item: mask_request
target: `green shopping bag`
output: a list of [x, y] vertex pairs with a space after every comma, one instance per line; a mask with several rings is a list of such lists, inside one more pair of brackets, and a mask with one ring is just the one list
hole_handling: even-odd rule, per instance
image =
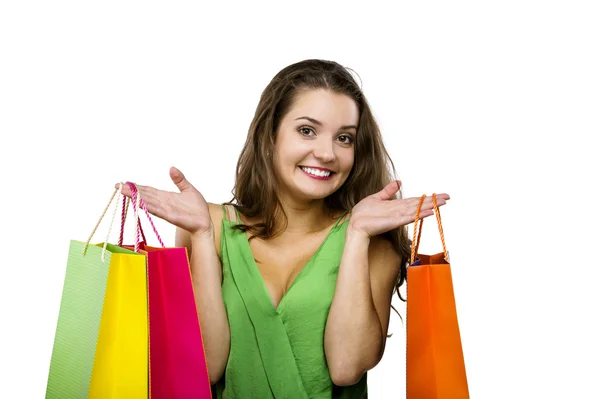
[[[117, 397], [147, 397], [147, 330], [132, 338], [131, 333], [117, 326], [126, 324], [116, 310], [123, 301], [131, 301], [133, 294], [137, 309], [143, 307], [141, 314], [146, 315], [145, 255], [107, 243], [111, 228], [104, 243], [93, 245], [89, 243], [117, 193], [121, 194], [120, 187], [114, 193], [87, 242], [72, 240], [70, 244], [62, 296], [50, 366], [46, 394], [46, 399], [84, 399], [90, 397], [112, 398]], [[137, 352], [146, 351], [131, 362], [124, 364], [123, 357], [126, 352], [121, 349], [129, 342], [138, 348]], [[143, 280], [143, 286], [132, 293], [127, 281], [134, 269], [138, 270], [136, 280]], [[131, 379], [131, 373], [118, 372], [120, 367], [129, 372], [133, 366], [138, 373]], [[138, 328], [142, 325], [147, 329], [147, 320], [137, 321]], [[118, 206], [118, 200], [113, 212], [113, 222]], [[107, 291], [115, 293], [112, 297], [106, 298]]]

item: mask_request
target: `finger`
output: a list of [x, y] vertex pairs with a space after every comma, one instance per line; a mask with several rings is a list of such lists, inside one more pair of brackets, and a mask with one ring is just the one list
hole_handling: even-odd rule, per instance
[[[139, 190], [140, 186], [135, 185], [138, 190], [138, 195], [140, 196], [141, 204], [140, 211], [145, 208], [148, 212], [156, 216], [164, 219], [166, 212], [165, 208], [167, 204], [165, 203], [164, 198], [161, 197], [161, 192], [151, 187], [141, 186], [142, 190]], [[131, 203], [135, 210], [135, 203], [133, 200]]]
[[115, 187], [117, 190], [121, 184], [122, 185], [121, 190], [121, 194], [130, 198], [132, 197], [132, 193], [131, 189], [129, 185], [125, 183], [117, 183], [116, 182]]
[[409, 224], [415, 222], [415, 220], [423, 219], [430, 216], [434, 215], [434, 211], [431, 209], [421, 209], [416, 219], [414, 213], [410, 214], [400, 214], [395, 217], [400, 225], [404, 225]]
[[374, 197], [380, 200], [388, 200], [394, 197], [395, 194], [400, 190], [401, 182], [400, 180], [394, 180], [386, 185], [380, 192], [373, 194]]
[[444, 193], [437, 194], [436, 192], [436, 199], [438, 203], [442, 200], [446, 201], [450, 199], [450, 196], [448, 194]]
[[421, 209], [420, 213], [419, 214], [418, 219], [421, 219], [434, 215], [434, 211], [432, 210], [425, 209]]
[[[150, 210], [150, 207], [155, 208], [160, 205], [159, 192], [160, 191], [148, 186], [144, 186], [135, 184], [135, 188], [136, 188], [141, 200], [142, 200], [144, 205]], [[131, 186], [128, 184], [123, 184], [121, 194], [132, 199], [133, 197], [133, 192]], [[120, 184], [116, 184], [117, 187]], [[131, 205], [134, 205], [133, 201]]]
[[147, 211], [153, 215], [162, 219], [166, 220], [167, 215], [168, 213], [162, 203], [154, 201], [155, 200], [145, 201], [145, 206]]
[[181, 213], [176, 207], [171, 204], [167, 203], [157, 203], [153, 202], [149, 204], [146, 204], [146, 208], [151, 214], [168, 222], [175, 225], [179, 225], [184, 217]]
[[136, 187], [141, 196], [142, 200], [147, 201], [148, 199], [155, 198], [159, 198], [161, 194], [162, 194], [166, 193], [162, 190], [159, 190], [155, 188], [148, 186], [146, 186], [136, 185]]
[[191, 183], [186, 179], [184, 175], [180, 170], [175, 167], [171, 167], [169, 173], [172, 180], [181, 192], [188, 190], [193, 189], [193, 187]]
[[[115, 187], [117, 190], [121, 184], [122, 186], [121, 191], [122, 195], [124, 195], [131, 198], [132, 194], [132, 191], [130, 185], [126, 183], [116, 183], [114, 187]], [[142, 186], [135, 184], [136, 188], [140, 191], [140, 189], [144, 188], [144, 186]]]
[[[447, 203], [445, 202], [450, 199], [448, 194], [442, 193], [444, 194], [436, 194], [436, 202], [438, 206], [441, 206]], [[425, 197], [421, 206], [422, 209], [433, 209], [433, 196], [428, 196], [430, 197]], [[412, 208], [416, 211], [421, 198], [410, 198], [406, 199]]]
[[171, 223], [171, 221], [168, 216], [173, 213], [176, 207], [172, 204], [174, 200], [173, 195], [179, 195], [172, 193], [168, 193], [148, 187], [146, 192], [142, 193], [140, 191], [140, 196], [143, 202], [142, 207], [152, 214]]
[[[444, 194], [436, 194], [436, 204], [438, 207], [446, 204], [447, 200], [451, 199], [450, 198], [448, 194], [442, 193]], [[426, 202], [426, 207], [429, 209], [433, 209], [433, 196], [429, 197], [427, 197]]]
[[[148, 212], [153, 215], [169, 222], [172, 222], [170, 214], [173, 210], [173, 207], [161, 201], [161, 194], [163, 192], [152, 187], [134, 184], [143, 203], [142, 209], [145, 207]], [[121, 192], [125, 196], [132, 198], [132, 193], [133, 195], [130, 185], [122, 182], [122, 188]], [[116, 183], [114, 188], [118, 188], [121, 183]], [[135, 207], [135, 203], [131, 201], [131, 205]]]
[[[433, 209], [433, 201], [432, 197], [428, 197], [428, 198], [424, 200], [422, 205], [422, 209]], [[446, 200], [444, 199], [442, 199], [436, 198], [436, 203], [438, 207], [446, 204]]]
[[[401, 224], [407, 224], [434, 214], [432, 197], [426, 198], [423, 201], [420, 208], [419, 207], [420, 198], [416, 198], [398, 199], [391, 202], [393, 211], [394, 218], [400, 221]], [[445, 204], [445, 200], [438, 201], [438, 206]], [[418, 216], [417, 214], [417, 210], [419, 210]]]
[[[391, 217], [398, 220], [404, 224], [409, 223], [415, 220], [418, 207], [419, 199], [415, 201], [412, 197], [408, 199], [399, 199], [393, 200], [389, 202], [390, 207], [388, 212]], [[423, 215], [433, 214], [432, 205], [423, 204], [419, 210], [419, 217], [424, 217]]]
[[393, 220], [397, 226], [402, 226], [410, 224], [415, 222], [415, 220], [423, 219], [430, 216], [434, 215], [434, 211], [429, 209], [421, 209], [419, 213], [417, 218], [415, 218], [415, 213], [413, 212], [409, 214], [401, 211], [396, 213], [392, 215], [387, 216], [383, 219], [389, 220]]
[[159, 194], [147, 189], [146, 191], [138, 191], [138, 192], [140, 196], [141, 200], [145, 206], [149, 209], [149, 207], [160, 207], [162, 204], [162, 202], [157, 194]]

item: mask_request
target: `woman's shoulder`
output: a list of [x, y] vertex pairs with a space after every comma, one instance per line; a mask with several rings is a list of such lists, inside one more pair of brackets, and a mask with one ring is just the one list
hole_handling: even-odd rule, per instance
[[209, 211], [213, 227], [215, 248], [220, 258], [221, 254], [221, 238], [223, 226], [223, 221], [226, 216], [230, 211], [230, 205], [214, 203], [208, 203]]
[[222, 220], [224, 213], [224, 204], [212, 203], [208, 202], [209, 211], [213, 225], [219, 224]]

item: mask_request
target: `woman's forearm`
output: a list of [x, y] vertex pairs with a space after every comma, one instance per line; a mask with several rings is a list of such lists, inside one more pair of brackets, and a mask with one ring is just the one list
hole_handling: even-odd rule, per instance
[[381, 323], [373, 302], [370, 279], [369, 266], [369, 249], [370, 239], [362, 234], [356, 234], [349, 230], [346, 234], [346, 241], [338, 274], [335, 292], [327, 321], [325, 333], [325, 350], [332, 380], [338, 385], [349, 385], [355, 382], [369, 369], [373, 367], [379, 361], [383, 340]]
[[209, 375], [212, 385], [220, 379], [227, 363], [230, 344], [230, 332], [221, 289], [222, 279], [221, 263], [218, 257], [212, 237], [205, 235], [191, 237], [191, 251], [190, 264], [196, 301]]

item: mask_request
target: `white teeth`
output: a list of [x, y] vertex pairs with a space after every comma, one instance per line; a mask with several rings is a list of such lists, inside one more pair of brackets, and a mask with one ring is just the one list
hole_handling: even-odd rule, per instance
[[302, 167], [301, 169], [307, 173], [309, 173], [309, 174], [321, 177], [326, 177], [330, 176], [331, 172], [329, 171], [324, 171], [312, 168]]

